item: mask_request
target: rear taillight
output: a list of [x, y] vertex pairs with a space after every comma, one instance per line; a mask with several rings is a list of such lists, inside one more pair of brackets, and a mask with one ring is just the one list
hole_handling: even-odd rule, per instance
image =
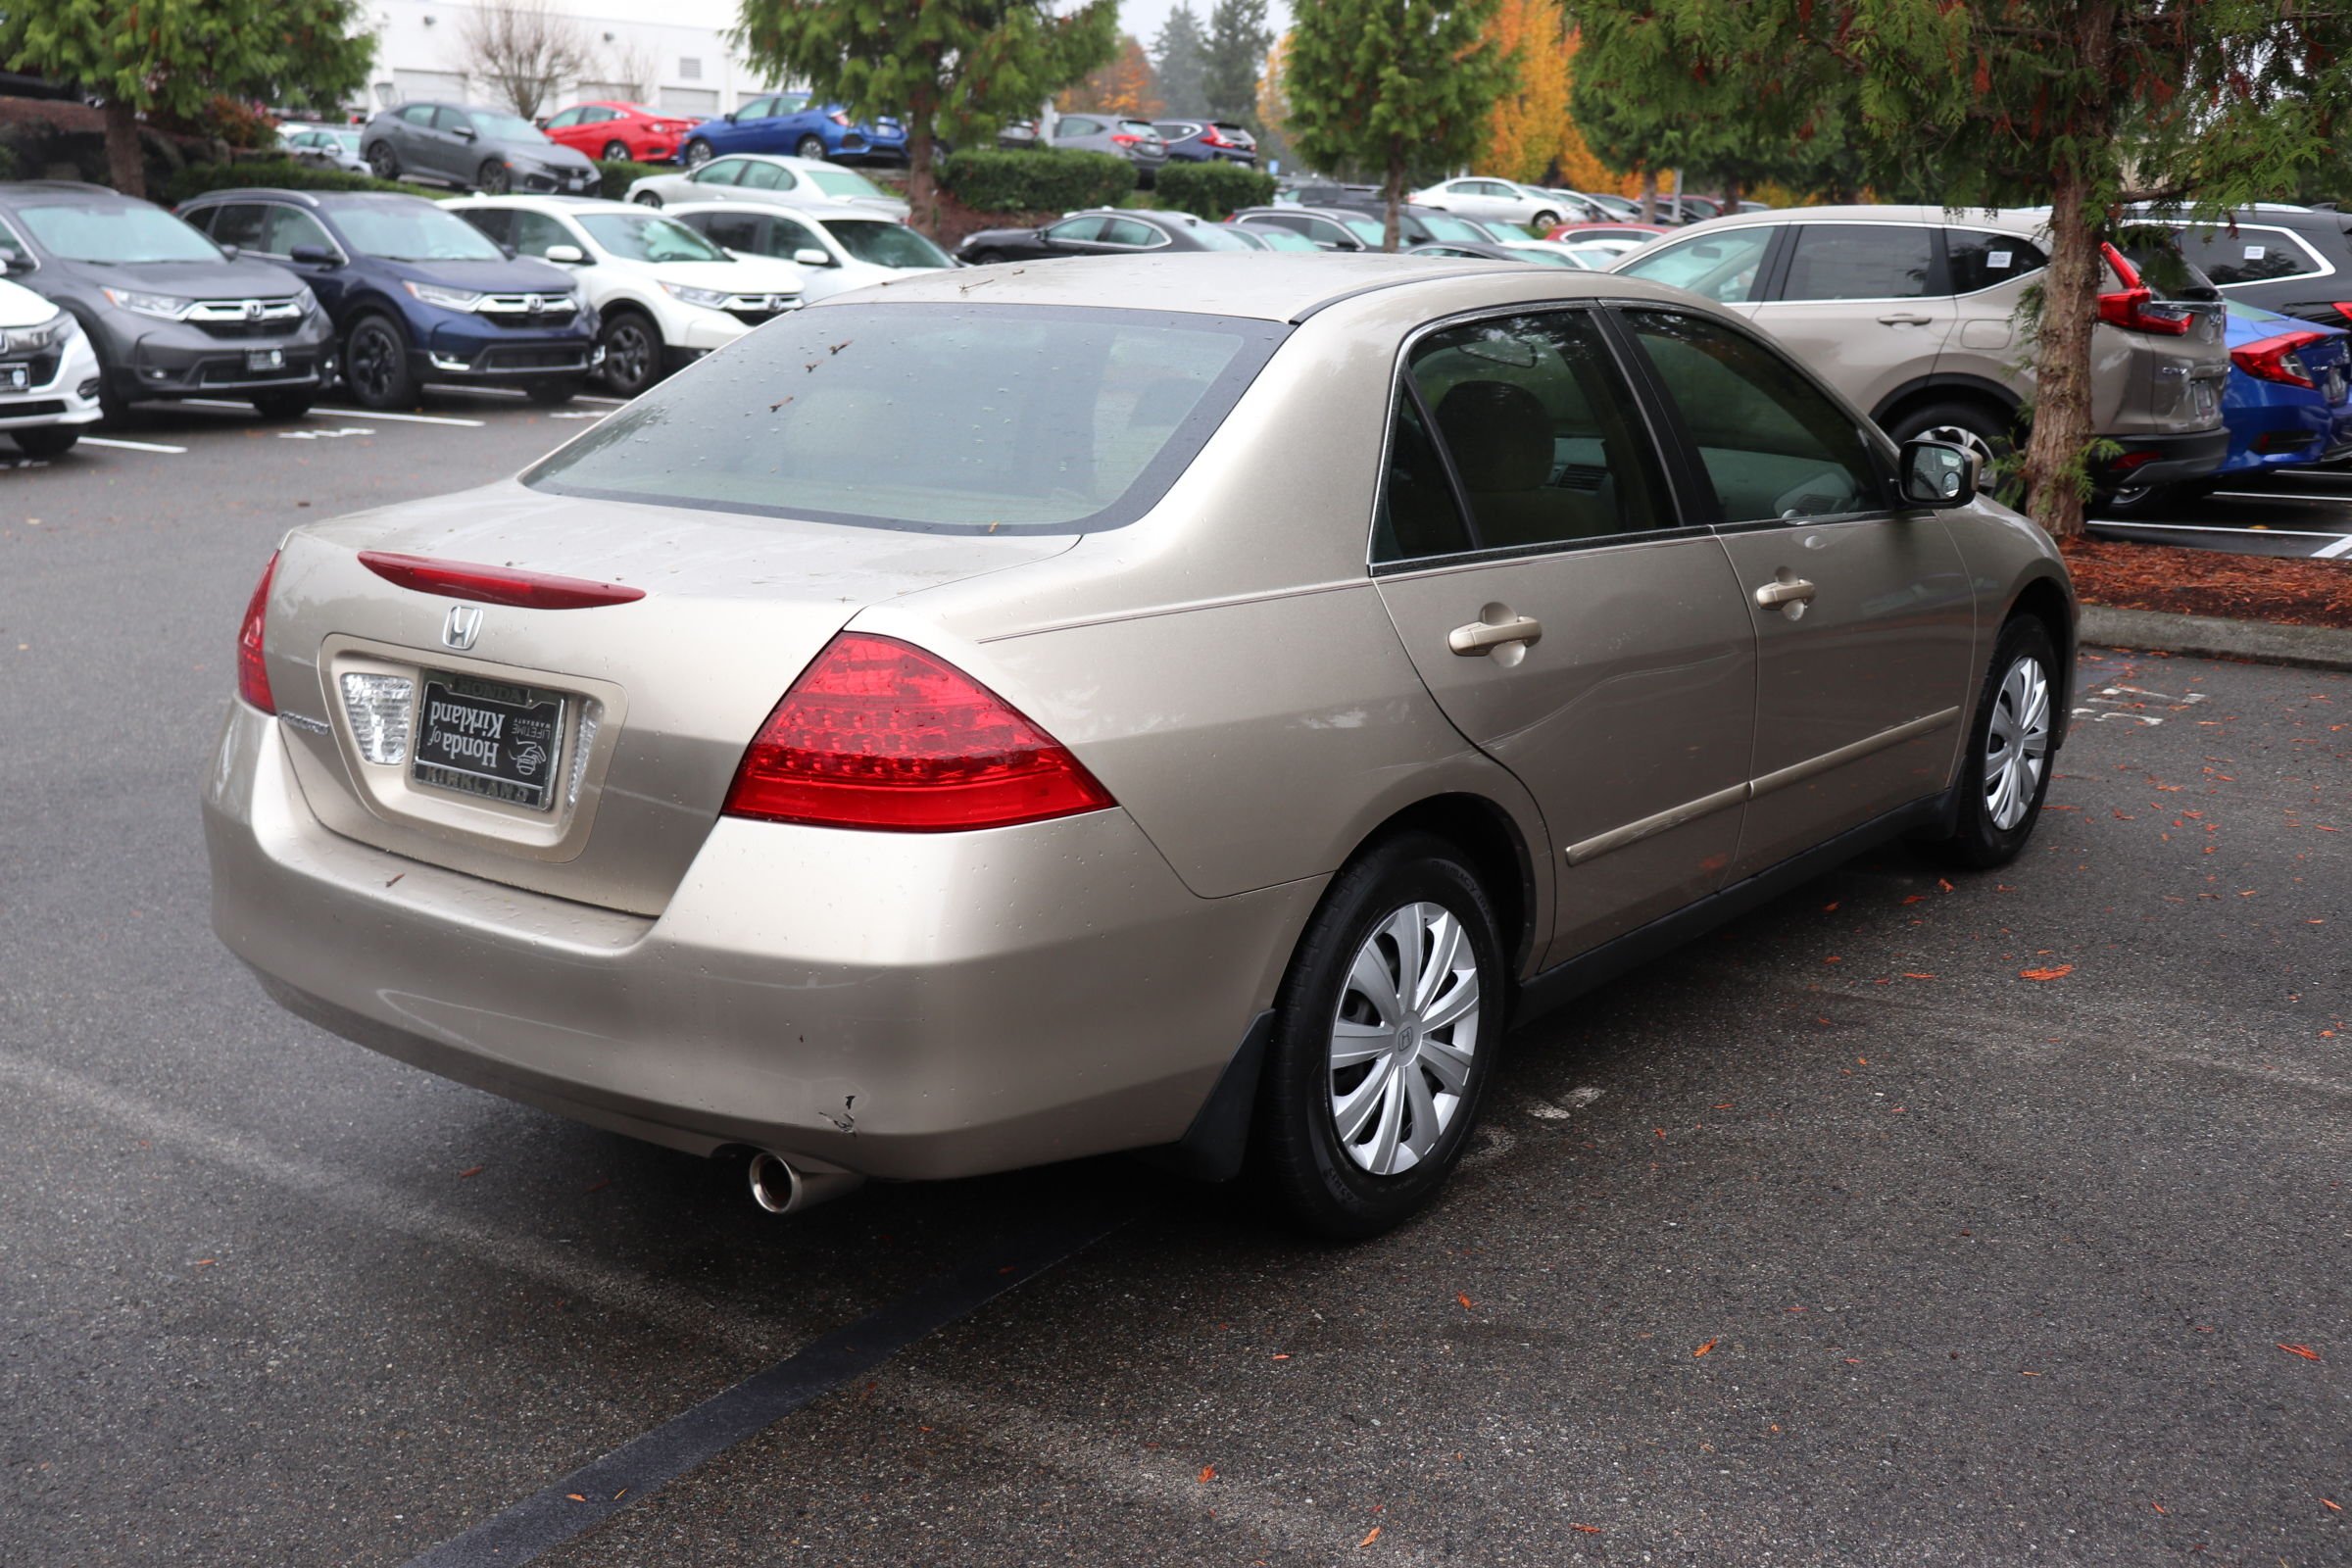
[[2117, 247], [2108, 243], [2102, 247], [2105, 258], [2125, 286], [2119, 291], [2101, 293], [2096, 301], [2099, 319], [2124, 329], [2161, 335], [2187, 336], [2195, 315], [2190, 307], [2155, 300], [2152, 290], [2144, 285], [2136, 269]]
[[1014, 825], [1110, 808], [1113, 799], [1073, 756], [997, 695], [934, 656], [893, 638], [845, 632], [834, 639], [792, 686], [762, 725], [740, 763], [723, 809], [727, 815], [815, 825], [909, 832], [950, 831]]
[[1200, 133], [1200, 138], [1204, 145], [1215, 147], [1226, 147], [1234, 145], [1213, 128], [1207, 128]]
[[1138, 144], [1142, 138], [1132, 134], [1122, 133], [1114, 133], [1111, 138], [1114, 144], [1121, 146], [1132, 146]]
[[2236, 368], [2251, 376], [2307, 389], [2316, 389], [2316, 382], [2296, 351], [2322, 339], [2325, 334], [2308, 331], [2292, 331], [2232, 349], [2230, 357]]
[[629, 603], [645, 598], [644, 590], [620, 584], [388, 552], [361, 551], [358, 562], [381, 578], [407, 589], [469, 601], [527, 609], [567, 610]]
[[846, 127], [852, 123], [849, 118], [844, 112], [835, 111], [827, 117], [836, 125]]
[[266, 619], [269, 596], [278, 556], [273, 553], [248, 602], [237, 638], [237, 670], [239, 698], [264, 713], [275, 714], [276, 710], [266, 665], [265, 651]]

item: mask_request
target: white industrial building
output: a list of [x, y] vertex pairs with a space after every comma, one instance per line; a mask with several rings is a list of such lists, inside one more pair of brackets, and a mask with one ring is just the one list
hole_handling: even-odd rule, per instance
[[[571, 20], [591, 62], [579, 79], [557, 83], [550, 107], [586, 98], [633, 101], [684, 115], [715, 116], [777, 84], [754, 75], [730, 55], [723, 35], [738, 20], [734, 0], [548, 0], [548, 9]], [[377, 110], [415, 99], [467, 99], [481, 95], [465, 41], [464, 13], [475, 8], [475, 0], [374, 0], [379, 45], [367, 109]]]

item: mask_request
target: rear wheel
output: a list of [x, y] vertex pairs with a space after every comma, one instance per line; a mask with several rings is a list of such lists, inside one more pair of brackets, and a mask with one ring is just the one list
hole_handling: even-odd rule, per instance
[[707, 140], [697, 139], [689, 142], [685, 150], [684, 163], [690, 169], [699, 168], [710, 161], [714, 155], [714, 150]]
[[49, 459], [61, 456], [75, 446], [81, 432], [77, 426], [53, 425], [18, 429], [10, 433], [21, 452], [28, 458]]
[[662, 198], [651, 189], [637, 193], [632, 199], [636, 204], [645, 206], [651, 209], [660, 209], [663, 206]]
[[380, 141], [367, 150], [366, 160], [376, 178], [388, 181], [398, 180], [400, 172], [400, 163], [396, 153], [389, 143]]
[[1936, 440], [1978, 453], [1989, 467], [2005, 460], [2016, 451], [2018, 433], [2015, 417], [1988, 401], [1973, 399], [1949, 399], [1919, 405], [1886, 425], [1887, 434], [1899, 444], [1918, 439]]
[[1536, 215], [1532, 221], [1533, 225], [1537, 230], [1546, 232], [1560, 223], [1560, 216], [1555, 212], [1546, 210]]
[[2059, 689], [2055, 645], [2045, 624], [2035, 616], [2018, 615], [2003, 626], [1984, 679], [1959, 778], [1956, 821], [1950, 834], [1922, 846], [1940, 858], [1971, 869], [1994, 868], [2015, 858], [2031, 836], [2043, 804], [2055, 752], [2055, 703]]
[[808, 133], [801, 137], [796, 147], [797, 156], [809, 160], [822, 160], [825, 156], [826, 150], [822, 139], [814, 133]]
[[601, 153], [602, 160], [608, 162], [626, 162], [631, 161], [629, 152], [625, 144], [615, 140], [607, 143]]
[[343, 354], [344, 375], [356, 401], [372, 410], [391, 410], [410, 406], [416, 401], [417, 389], [403, 332], [382, 316], [368, 315], [357, 320], [346, 338]]
[[649, 318], [633, 309], [610, 313], [600, 330], [600, 341], [605, 349], [604, 373], [607, 384], [617, 396], [634, 398], [660, 379], [663, 344], [659, 330]]
[[1501, 1036], [1505, 982], [1496, 918], [1476, 872], [1452, 843], [1412, 832], [1384, 842], [1349, 864], [1329, 888], [1301, 939], [1282, 986], [1253, 1134], [1257, 1168], [1293, 1220], [1334, 1239], [1366, 1237], [1394, 1227], [1430, 1199], [1461, 1157], [1492, 1074]]
[[317, 400], [317, 393], [309, 388], [298, 391], [284, 391], [254, 394], [250, 400], [257, 412], [267, 418], [285, 419], [300, 417], [308, 413]]
[[475, 182], [476, 188], [485, 194], [494, 195], [506, 194], [512, 186], [512, 173], [504, 162], [497, 160], [486, 160], [477, 172]]

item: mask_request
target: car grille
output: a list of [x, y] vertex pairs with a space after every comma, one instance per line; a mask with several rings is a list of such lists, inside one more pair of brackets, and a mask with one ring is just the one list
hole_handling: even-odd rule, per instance
[[215, 336], [227, 337], [274, 336], [304, 318], [307, 309], [297, 299], [200, 300], [194, 303], [182, 318]]
[[726, 313], [745, 323], [757, 325], [802, 307], [800, 296], [788, 294], [730, 296], [725, 307]]
[[545, 293], [516, 293], [486, 296], [475, 308], [477, 314], [506, 324], [554, 324], [569, 319], [576, 312], [575, 298], [568, 294]]
[[866, 137], [857, 132], [853, 131], [845, 133], [842, 139], [842, 150], [846, 152], [864, 151], [868, 145]]
[[13, 419], [64, 414], [67, 406], [62, 400], [52, 399], [17, 403], [0, 399], [0, 419]]
[[45, 385], [57, 376], [62, 358], [62, 352], [54, 349], [23, 359], [8, 358], [0, 363], [26, 365], [30, 386], [36, 387]]
[[280, 380], [307, 380], [315, 375], [313, 362], [307, 357], [288, 356], [284, 365], [276, 369], [259, 370], [249, 369], [240, 358], [206, 362], [198, 377], [202, 384], [242, 384]]
[[599, 175], [593, 171], [577, 171], [564, 173], [542, 171], [520, 172], [514, 183], [516, 190], [535, 192], [575, 192], [594, 188], [599, 182]]
[[583, 371], [588, 368], [588, 349], [584, 346], [541, 348], [514, 348], [494, 347], [483, 351], [474, 361], [474, 369], [484, 372], [537, 370]]

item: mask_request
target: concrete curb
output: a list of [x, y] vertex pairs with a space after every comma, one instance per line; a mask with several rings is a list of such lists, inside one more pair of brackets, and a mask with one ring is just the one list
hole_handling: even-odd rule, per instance
[[2080, 609], [2079, 639], [2083, 644], [2338, 670], [2352, 670], [2352, 630], [2296, 626], [2084, 605]]

